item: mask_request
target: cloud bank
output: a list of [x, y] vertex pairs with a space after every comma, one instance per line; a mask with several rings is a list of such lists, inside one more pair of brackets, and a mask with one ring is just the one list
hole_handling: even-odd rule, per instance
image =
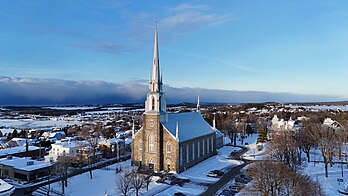
[[[0, 76], [0, 105], [44, 105], [67, 104], [95, 104], [118, 103], [140, 103], [144, 102], [148, 90], [148, 86], [142, 82], [134, 82], [119, 84], [102, 81], [77, 81], [54, 79], [23, 78]], [[338, 97], [306, 95], [302, 95], [287, 93], [277, 93], [253, 91], [237, 91], [195, 88], [177, 88], [166, 85], [164, 88], [166, 94], [166, 98], [169, 103], [190, 102], [195, 102], [199, 94], [202, 101], [207, 102], [234, 103], [265, 102], [275, 101], [276, 102], [289, 102], [312, 101], [327, 101], [338, 100]]]

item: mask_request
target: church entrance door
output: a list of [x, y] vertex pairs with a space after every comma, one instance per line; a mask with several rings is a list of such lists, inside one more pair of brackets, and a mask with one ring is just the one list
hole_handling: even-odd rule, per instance
[[149, 163], [149, 170], [150, 172], [154, 172], [154, 164], [153, 163]]

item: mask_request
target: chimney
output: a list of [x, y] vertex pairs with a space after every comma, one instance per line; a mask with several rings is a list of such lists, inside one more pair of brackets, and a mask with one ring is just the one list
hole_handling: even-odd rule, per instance
[[26, 145], [25, 143], [26, 147], [26, 151], [27, 153], [29, 149], [28, 142], [26, 139]]

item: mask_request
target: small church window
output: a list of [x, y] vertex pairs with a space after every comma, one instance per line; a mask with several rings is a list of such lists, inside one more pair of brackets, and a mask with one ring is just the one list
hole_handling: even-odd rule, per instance
[[187, 143], [186, 156], [186, 160], [187, 158], [186, 162], [189, 163], [189, 145]]
[[211, 137], [211, 151], [213, 151], [213, 137]]
[[209, 138], [207, 138], [207, 152], [208, 154], [210, 149], [209, 148]]
[[167, 157], [171, 157], [171, 145], [169, 144], [167, 144]]
[[142, 141], [140, 139], [139, 144], [139, 151], [140, 151], [144, 150], [142, 148]]
[[150, 135], [149, 138], [149, 151], [152, 152], [154, 151], [154, 139], [152, 135]]
[[155, 110], [155, 99], [156, 98], [152, 97], [152, 110]]
[[198, 159], [200, 156], [200, 141], [198, 141], [197, 155]]

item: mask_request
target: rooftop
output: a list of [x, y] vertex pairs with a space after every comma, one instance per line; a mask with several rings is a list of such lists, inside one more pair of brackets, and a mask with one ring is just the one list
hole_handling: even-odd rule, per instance
[[[12, 157], [11, 159], [5, 158], [0, 159], [0, 164], [15, 168], [16, 169], [24, 171], [31, 171], [39, 169], [48, 167], [53, 166], [51, 163], [40, 161], [33, 160], [29, 158]], [[28, 163], [30, 161], [34, 164], [29, 165]]]
[[176, 134], [176, 125], [178, 122], [179, 132], [179, 141], [181, 142], [189, 140], [198, 137], [213, 133], [215, 132], [213, 128], [209, 125], [201, 115], [200, 113], [196, 112], [187, 112], [183, 113], [176, 113], [168, 114], [168, 122], [162, 122], [162, 124], [175, 138]]
[[[0, 151], [0, 157], [3, 156], [19, 153], [25, 152], [26, 151], [26, 147], [24, 146], [16, 146], [18, 147], [14, 147], [2, 149]], [[39, 149], [41, 148], [34, 146], [28, 146], [28, 151], [40, 150]]]

